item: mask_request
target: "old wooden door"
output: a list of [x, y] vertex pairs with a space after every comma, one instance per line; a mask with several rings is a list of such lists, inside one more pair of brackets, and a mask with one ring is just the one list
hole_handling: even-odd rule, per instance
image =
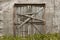
[[44, 31], [43, 32], [44, 28], [43, 30], [44, 21], [43, 18], [44, 14], [44, 10], [45, 4], [15, 4], [14, 9], [14, 34], [17, 35], [15, 34], [24, 35], [22, 36], [27, 35], [39, 33], [43, 33]]

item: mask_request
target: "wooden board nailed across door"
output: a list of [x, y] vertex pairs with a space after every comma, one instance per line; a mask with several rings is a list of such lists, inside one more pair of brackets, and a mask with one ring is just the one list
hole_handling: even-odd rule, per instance
[[13, 18], [14, 22], [14, 34], [16, 35], [17, 34], [22, 36], [23, 34], [23, 36], [33, 34], [39, 33], [43, 33], [44, 32], [43, 29], [44, 21], [46, 20], [43, 20], [43, 17], [45, 13], [44, 14], [45, 9], [44, 11], [45, 5], [46, 4], [15, 4], [14, 7], [14, 20]]

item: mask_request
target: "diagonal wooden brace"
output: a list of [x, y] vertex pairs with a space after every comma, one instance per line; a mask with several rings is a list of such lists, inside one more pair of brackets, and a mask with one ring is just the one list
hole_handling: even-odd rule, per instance
[[[39, 19], [26, 15], [16, 14], [19, 16], [24, 16], [37, 20], [44, 22], [46, 20], [40, 19]], [[27, 13], [30, 14], [34, 14], [32, 15], [37, 14], [43, 9], [43, 6], [40, 10], [35, 13]]]
[[[21, 24], [20, 24], [18, 28], [21, 28], [22, 26], [23, 25], [31, 19], [32, 18], [28, 18]], [[35, 15], [30, 16], [33, 17]]]
[[44, 22], [46, 20], [40, 19], [39, 19], [26, 15], [16, 14], [19, 16], [25, 16], [36, 20]]
[[35, 29], [41, 34], [41, 33], [38, 29], [36, 25], [32, 24]]

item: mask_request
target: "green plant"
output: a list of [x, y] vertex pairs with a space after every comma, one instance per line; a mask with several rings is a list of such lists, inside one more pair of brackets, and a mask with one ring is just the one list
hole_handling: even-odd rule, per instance
[[39, 34], [29, 35], [24, 37], [18, 36], [15, 37], [11, 35], [5, 35], [0, 37], [0, 40], [60, 40], [60, 34], [56, 33], [52, 34]]

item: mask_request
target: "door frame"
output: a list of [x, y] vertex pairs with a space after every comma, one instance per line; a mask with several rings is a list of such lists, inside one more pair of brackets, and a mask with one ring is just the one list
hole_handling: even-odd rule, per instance
[[[46, 20], [45, 17], [46, 16], [45, 9], [46, 8], [45, 3], [37, 4], [25, 4], [15, 3], [13, 7], [13, 34], [15, 38], [16, 34], [16, 30], [15, 21], [14, 18], [15, 20], [15, 14], [16, 16], [15, 11], [16, 11], [15, 8], [21, 6], [31, 5], [32, 7], [32, 5], [37, 6], [43, 7], [44, 9], [44, 14], [42, 18], [45, 20]], [[44, 21], [43, 30], [45, 34], [46, 32], [46, 21]]]

